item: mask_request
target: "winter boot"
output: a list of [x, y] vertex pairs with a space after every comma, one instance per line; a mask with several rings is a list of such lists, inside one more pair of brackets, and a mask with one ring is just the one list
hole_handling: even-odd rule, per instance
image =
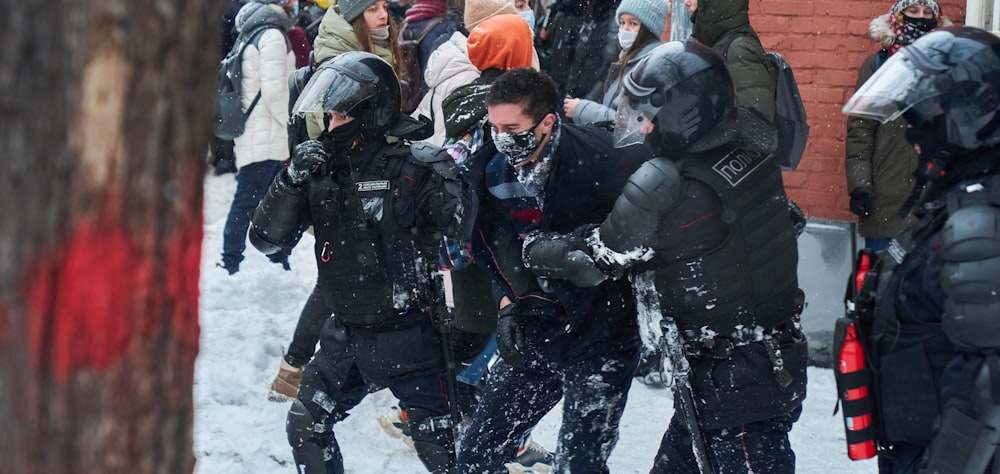
[[288, 401], [296, 398], [303, 375], [303, 369], [291, 366], [282, 356], [279, 372], [273, 382], [268, 397], [270, 401], [283, 402]]
[[533, 441], [529, 435], [518, 449], [516, 457], [513, 462], [506, 463], [505, 466], [510, 474], [522, 474], [526, 472], [547, 473], [551, 473], [554, 460], [553, 455], [547, 451], [544, 447]]
[[414, 445], [410, 430], [408, 417], [406, 411], [396, 406], [391, 406], [389, 413], [378, 415], [377, 421], [385, 433], [393, 438], [400, 439], [408, 446], [413, 449]]

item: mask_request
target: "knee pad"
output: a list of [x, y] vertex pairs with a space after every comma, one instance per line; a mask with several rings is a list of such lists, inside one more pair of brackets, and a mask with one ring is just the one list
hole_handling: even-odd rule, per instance
[[[286, 431], [289, 443], [294, 449], [302, 446], [317, 433], [317, 426], [316, 419], [303, 402], [296, 398], [289, 409], [286, 421]], [[319, 432], [325, 431], [321, 429]]]

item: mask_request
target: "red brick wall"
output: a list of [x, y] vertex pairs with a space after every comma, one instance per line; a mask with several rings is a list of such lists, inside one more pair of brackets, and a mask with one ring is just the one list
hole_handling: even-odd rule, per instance
[[[893, 0], [869, 1], [795, 0], [750, 0], [750, 16], [752, 25], [758, 33], [765, 49], [781, 53], [793, 68], [805, 105], [811, 129], [806, 151], [797, 170], [784, 174], [786, 188], [790, 197], [797, 202], [810, 217], [843, 220], [850, 220], [844, 168], [844, 140], [846, 133], [846, 117], [840, 111], [853, 92], [859, 66], [866, 57], [878, 50], [877, 44], [867, 36], [867, 28], [873, 18], [888, 11]], [[944, 14], [956, 24], [963, 24], [965, 16], [965, 0], [939, 0]]]

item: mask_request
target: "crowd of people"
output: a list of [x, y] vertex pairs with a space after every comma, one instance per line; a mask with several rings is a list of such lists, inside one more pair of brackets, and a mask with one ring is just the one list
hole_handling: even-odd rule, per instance
[[[795, 455], [787, 438], [805, 399], [807, 347], [799, 322], [805, 296], [798, 286], [796, 242], [805, 220], [786, 194], [776, 159], [775, 75], [749, 19], [749, 0], [687, 0], [692, 39], [666, 42], [670, 6], [666, 0], [418, 0], [411, 2], [380, 0], [234, 0], [219, 27], [224, 53], [242, 47], [244, 133], [230, 142], [215, 140], [212, 157], [216, 173], [236, 171], [237, 187], [226, 224], [220, 268], [236, 274], [248, 241], [282, 267], [304, 232], [313, 232], [318, 276], [271, 388], [271, 400], [291, 402], [285, 429], [299, 473], [343, 473], [335, 426], [372, 390], [388, 388], [399, 401], [378, 420], [387, 433], [410, 443], [426, 470], [436, 473], [606, 472], [632, 380], [671, 385], [676, 403], [651, 472], [795, 472]], [[884, 78], [925, 56], [905, 54], [926, 35], [945, 45], [985, 53], [980, 80], [996, 102], [997, 44], [966, 30], [929, 31], [947, 24], [935, 0], [897, 0], [883, 21], [882, 51], [865, 61], [858, 78], [859, 93], [848, 105], [848, 170], [852, 212], [873, 221], [862, 228], [875, 250], [910, 221], [925, 224], [905, 241], [921, 260], [897, 262], [908, 276], [936, 257], [942, 283], [929, 289], [936, 314], [900, 303], [883, 309], [897, 325], [931, 319], [947, 327], [933, 340], [954, 342], [943, 354], [966, 363], [928, 368], [940, 379], [949, 368], [963, 373], [964, 387], [981, 391], [995, 365], [995, 350], [978, 331], [997, 332], [986, 316], [999, 303], [969, 290], [1000, 285], [995, 278], [977, 286], [941, 268], [995, 265], [998, 237], [977, 226], [973, 236], [993, 242], [944, 254], [924, 244], [951, 218], [1000, 220], [999, 202], [950, 197], [961, 178], [991, 189], [999, 121], [969, 112], [955, 93], [932, 112], [918, 102], [943, 90], [881, 104]], [[940, 437], [927, 425], [923, 444], [884, 442], [885, 472], [914, 472], [923, 463], [940, 469], [961, 462], [985, 462], [973, 447], [955, 455], [961, 422], [979, 420], [981, 446], [995, 446], [1000, 402], [967, 393], [954, 404], [942, 398], [930, 414], [944, 414]], [[531, 440], [531, 429], [562, 400], [562, 424], [553, 453]], [[901, 206], [921, 212], [888, 219]], [[919, 164], [941, 172], [909, 175]], [[964, 132], [962, 118], [983, 126]], [[882, 343], [883, 360], [896, 360]], [[905, 291], [897, 276], [892, 291]]]

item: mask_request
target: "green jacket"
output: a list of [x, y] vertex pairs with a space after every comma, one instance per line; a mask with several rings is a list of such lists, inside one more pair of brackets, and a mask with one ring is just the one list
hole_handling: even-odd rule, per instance
[[748, 0], [701, 0], [698, 5], [692, 32], [692, 36], [703, 44], [711, 47], [725, 58], [726, 65], [732, 77], [735, 87], [737, 105], [753, 108], [770, 121], [774, 120], [775, 108], [774, 98], [775, 92], [775, 82], [764, 50], [757, 35], [749, 23]]
[[[907, 221], [896, 216], [896, 212], [908, 197], [914, 185], [912, 173], [917, 168], [918, 158], [912, 146], [905, 138], [906, 121], [901, 117], [885, 124], [872, 120], [849, 116], [847, 123], [847, 134], [845, 144], [846, 157], [845, 164], [848, 193], [865, 192], [872, 197], [872, 210], [870, 215], [859, 219], [859, 232], [863, 237], [878, 238], [891, 237], [903, 229]], [[875, 73], [877, 53], [866, 58], [859, 71], [856, 86], [856, 90]]]

